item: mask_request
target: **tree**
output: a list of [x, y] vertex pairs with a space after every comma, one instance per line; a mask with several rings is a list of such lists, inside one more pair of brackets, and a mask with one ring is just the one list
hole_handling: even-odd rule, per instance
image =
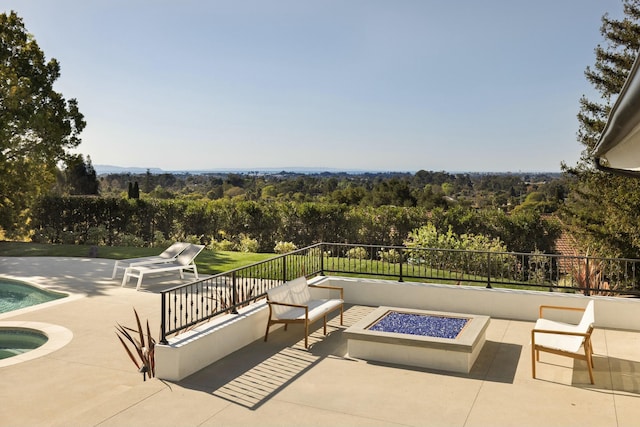
[[374, 185], [373, 190], [364, 197], [367, 204], [377, 207], [386, 205], [403, 206], [416, 206], [417, 202], [416, 198], [412, 193], [408, 180], [402, 180], [395, 178], [388, 180], [382, 180]]
[[55, 175], [58, 163], [67, 159], [67, 150], [80, 144], [79, 135], [85, 126], [83, 115], [79, 111], [76, 99], [67, 100], [53, 89], [53, 85], [60, 75], [60, 66], [55, 59], [47, 60], [32, 35], [28, 34], [21, 18], [14, 12], [0, 14], [0, 226], [9, 235], [19, 235], [24, 232], [30, 207], [37, 197], [46, 193], [55, 182]]
[[144, 192], [146, 193], [150, 193], [152, 190], [152, 175], [150, 171], [150, 169], [147, 169], [145, 176], [144, 187]]
[[603, 17], [600, 31], [606, 42], [605, 46], [599, 45], [595, 48], [595, 63], [593, 67], [587, 67], [585, 73], [586, 78], [601, 96], [596, 102], [582, 95], [580, 102], [578, 139], [584, 146], [580, 160], [572, 167], [562, 164], [563, 171], [575, 179], [570, 180], [570, 191], [563, 209], [564, 220], [575, 232], [574, 234], [584, 246], [603, 255], [635, 257], [640, 256], [640, 180], [631, 179], [596, 170], [591, 155], [603, 129], [613, 101], [620, 92], [640, 46], [640, 0], [623, 0], [624, 18], [620, 20], [611, 19], [606, 13]]
[[129, 182], [128, 191], [128, 198], [131, 199], [139, 199], [139, 194], [140, 196], [139, 189], [139, 185], [137, 181], [133, 182], [135, 183]]
[[92, 164], [90, 157], [88, 155], [85, 163], [83, 155], [71, 155], [66, 161], [67, 166], [64, 173], [66, 184], [69, 194], [74, 195], [97, 195], [99, 191], [99, 185], [96, 172]]

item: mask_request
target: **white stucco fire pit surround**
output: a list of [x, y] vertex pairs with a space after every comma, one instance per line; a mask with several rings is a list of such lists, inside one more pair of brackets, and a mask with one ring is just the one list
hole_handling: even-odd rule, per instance
[[[490, 317], [477, 315], [401, 308], [381, 306], [347, 329], [344, 334], [348, 341], [348, 352], [350, 357], [367, 360], [456, 372], [469, 373], [485, 342], [486, 330], [490, 322]], [[369, 328], [388, 314], [394, 312], [399, 313], [448, 318], [467, 319], [467, 322], [455, 338], [441, 338], [433, 336], [371, 330]]]

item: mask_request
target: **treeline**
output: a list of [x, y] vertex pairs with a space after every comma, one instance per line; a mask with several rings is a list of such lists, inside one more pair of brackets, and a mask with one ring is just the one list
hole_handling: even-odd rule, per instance
[[388, 205], [430, 209], [460, 205], [477, 208], [494, 207], [509, 211], [525, 203], [525, 208], [547, 213], [556, 212], [566, 194], [566, 184], [559, 174], [511, 174], [451, 173], [420, 170], [416, 173], [369, 173], [355, 174], [326, 172], [317, 174], [288, 173], [268, 174], [249, 173], [245, 174], [151, 174], [111, 174], [99, 176], [100, 195], [115, 197], [126, 197], [132, 184], [136, 184], [144, 196], [160, 199], [196, 199], [219, 200], [316, 202], [377, 207]]
[[445, 233], [450, 229], [458, 235], [473, 233], [500, 239], [509, 251], [530, 252], [536, 250], [551, 253], [559, 233], [558, 225], [535, 212], [524, 211], [509, 214], [497, 209], [477, 210], [459, 206], [428, 210], [422, 207], [384, 206], [355, 206], [333, 203], [223, 199], [217, 200], [195, 200], [129, 199], [121, 197], [48, 196], [40, 199], [32, 210], [32, 240], [38, 242], [107, 245], [150, 245], [160, 240], [196, 240], [211, 247], [217, 247], [224, 242], [240, 247], [243, 240], [251, 239], [259, 252], [272, 252], [277, 242], [291, 242], [300, 248], [318, 242], [342, 242], [364, 244], [401, 245], [412, 231], [430, 222], [441, 232]]

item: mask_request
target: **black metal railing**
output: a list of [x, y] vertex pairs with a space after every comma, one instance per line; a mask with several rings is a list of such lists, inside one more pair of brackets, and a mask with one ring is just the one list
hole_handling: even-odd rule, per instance
[[228, 313], [237, 313], [238, 309], [265, 297], [267, 290], [299, 276], [312, 277], [322, 272], [320, 250], [316, 245], [311, 247], [305, 248], [261, 262], [229, 271], [187, 284], [174, 287], [161, 292], [161, 342], [166, 343], [167, 336], [187, 330], [218, 315]]
[[321, 243], [261, 262], [162, 291], [161, 341], [166, 343], [167, 336], [187, 330], [220, 314], [231, 313], [264, 297], [267, 290], [301, 275], [309, 277], [328, 274], [356, 277], [373, 277], [389, 279], [484, 286], [488, 288], [505, 287], [523, 289], [582, 293], [586, 295], [640, 295], [640, 277], [637, 273], [640, 263], [638, 259], [603, 258], [583, 256], [566, 256], [537, 253], [515, 253], [419, 248], [410, 248], [401, 246], [362, 245], [333, 243]]
[[474, 285], [482, 284], [489, 288], [502, 287], [585, 293], [603, 295], [640, 295], [638, 268], [640, 264], [639, 259], [606, 258], [535, 253], [496, 252], [425, 248], [410, 248], [402, 246], [357, 245], [333, 243], [323, 243], [323, 274], [357, 275], [374, 276], [404, 280], [429, 280], [435, 282]]

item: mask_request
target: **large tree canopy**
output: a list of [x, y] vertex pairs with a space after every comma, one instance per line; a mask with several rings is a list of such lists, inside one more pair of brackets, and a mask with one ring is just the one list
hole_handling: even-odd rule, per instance
[[28, 208], [36, 197], [46, 192], [55, 181], [55, 173], [58, 163], [67, 159], [67, 150], [76, 147], [80, 142], [79, 135], [86, 124], [75, 99], [66, 100], [62, 95], [54, 90], [54, 82], [60, 77], [60, 66], [55, 59], [47, 60], [33, 37], [26, 30], [22, 20], [15, 12], [0, 14], [0, 227], [8, 234], [19, 234], [23, 229], [28, 217]]
[[631, 179], [596, 170], [591, 154], [604, 128], [612, 103], [621, 90], [640, 46], [640, 0], [623, 0], [624, 16], [622, 20], [615, 20], [606, 15], [602, 19], [601, 33], [607, 44], [595, 47], [595, 63], [593, 67], [587, 67], [585, 73], [587, 79], [601, 96], [599, 100], [590, 100], [584, 95], [580, 100], [578, 140], [585, 146], [577, 166], [569, 167], [563, 164], [563, 169], [575, 178], [565, 206], [565, 221], [574, 228], [574, 234], [585, 247], [602, 255], [636, 257], [640, 257], [640, 180]]

